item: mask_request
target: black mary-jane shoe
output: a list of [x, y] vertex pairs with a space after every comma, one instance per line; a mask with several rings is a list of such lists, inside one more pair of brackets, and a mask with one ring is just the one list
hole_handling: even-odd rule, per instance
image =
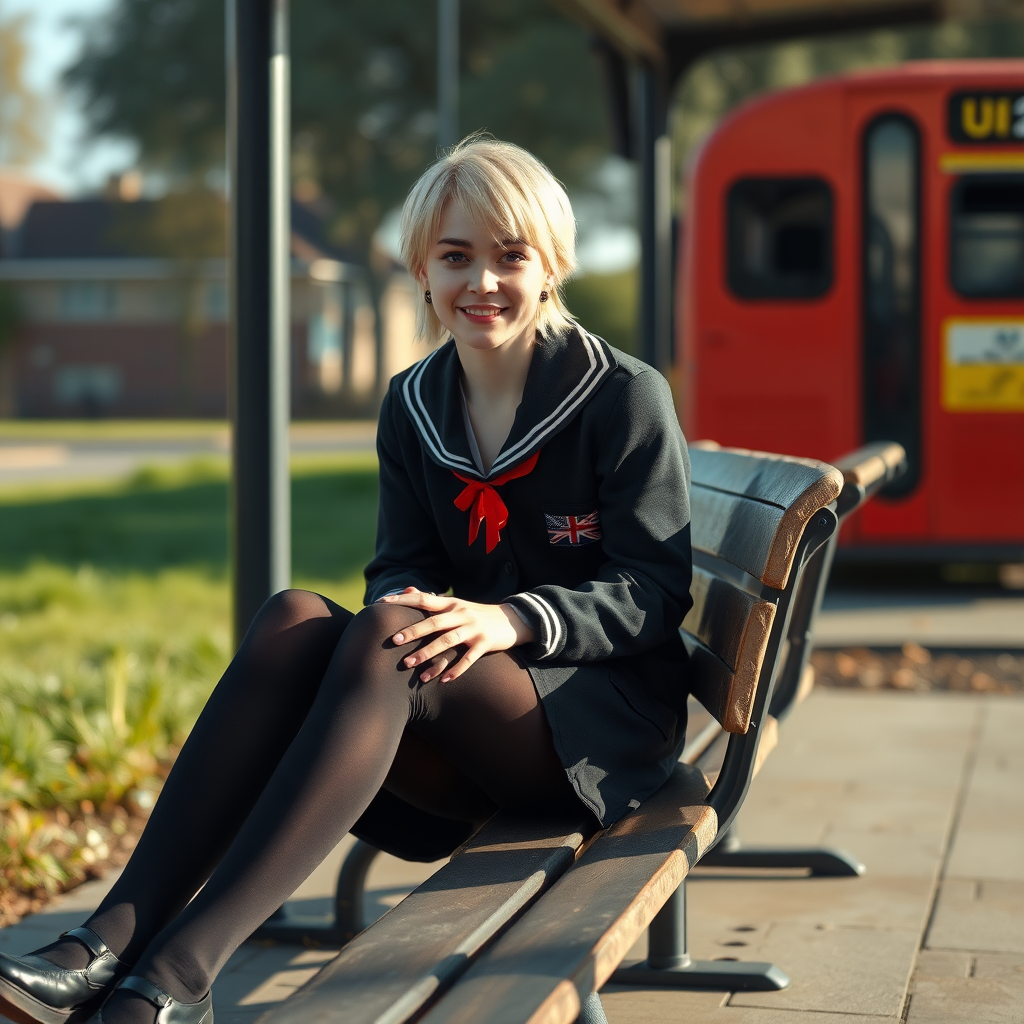
[[64, 1024], [73, 1015], [87, 1012], [106, 995], [117, 980], [128, 970], [93, 930], [83, 926], [62, 934], [76, 939], [86, 946], [93, 958], [86, 967], [78, 970], [66, 969], [34, 954], [16, 957], [0, 952], [0, 1014], [19, 1024]]
[[[213, 1024], [213, 1007], [212, 992], [208, 992], [202, 999], [193, 1003], [183, 1003], [175, 999], [147, 980], [139, 976], [130, 975], [122, 980], [114, 991], [129, 990], [141, 995], [157, 1007], [156, 1024]], [[101, 1008], [84, 1024], [105, 1024]]]

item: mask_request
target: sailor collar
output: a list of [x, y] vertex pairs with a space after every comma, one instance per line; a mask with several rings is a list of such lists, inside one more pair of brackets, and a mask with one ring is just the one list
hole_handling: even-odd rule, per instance
[[463, 417], [460, 389], [461, 366], [453, 338], [415, 365], [402, 384], [402, 402], [432, 461], [461, 475], [485, 481], [504, 475], [531, 457], [552, 437], [568, 425], [613, 369], [615, 361], [605, 341], [575, 327], [557, 336], [539, 338], [533, 353], [522, 400], [508, 437], [486, 476], [480, 473], [471, 454]]

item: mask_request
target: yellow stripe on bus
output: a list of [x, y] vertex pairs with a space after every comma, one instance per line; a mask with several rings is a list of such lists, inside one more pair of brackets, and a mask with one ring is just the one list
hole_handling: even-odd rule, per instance
[[939, 158], [940, 169], [946, 173], [961, 173], [975, 171], [1024, 171], [1024, 152], [970, 153], [956, 152], [941, 154]]

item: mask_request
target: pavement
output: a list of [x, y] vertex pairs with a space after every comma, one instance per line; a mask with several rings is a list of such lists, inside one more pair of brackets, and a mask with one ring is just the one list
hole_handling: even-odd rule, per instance
[[[698, 868], [688, 885], [690, 947], [696, 958], [735, 958], [773, 961], [793, 979], [787, 990], [767, 993], [726, 993], [606, 988], [602, 996], [610, 1024], [893, 1024], [1024, 1023], [1024, 743], [1024, 697], [991, 695], [818, 690], [785, 721], [778, 746], [755, 781], [736, 826], [746, 843], [825, 844], [849, 850], [868, 865], [864, 878], [812, 879], [779, 872], [732, 873]], [[254, 1024], [256, 1018], [306, 982], [333, 954], [326, 950], [247, 944], [233, 955], [214, 987], [217, 1024]], [[0, 949], [18, 953], [38, 946], [85, 918], [110, 881], [85, 884], [33, 917], [0, 932]], [[435, 868], [379, 857], [370, 873], [367, 919], [376, 918]], [[294, 909], [303, 913], [326, 906], [347, 839], [293, 896]], [[643, 939], [626, 960], [644, 957]]]
[[948, 586], [928, 592], [888, 590], [880, 591], [829, 590], [815, 622], [814, 641], [817, 648], [859, 647], [900, 647], [909, 641], [930, 649], [978, 649], [999, 650], [1024, 648], [1024, 593], [1008, 591], [984, 593]]

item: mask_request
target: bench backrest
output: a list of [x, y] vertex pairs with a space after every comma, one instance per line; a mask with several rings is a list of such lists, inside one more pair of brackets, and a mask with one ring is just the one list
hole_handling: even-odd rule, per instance
[[742, 802], [756, 768], [759, 745], [768, 725], [771, 694], [802, 573], [816, 551], [835, 533], [838, 523], [834, 507], [844, 485], [840, 471], [824, 462], [697, 444], [691, 450], [692, 467], [691, 503], [694, 568], [693, 604], [680, 629], [690, 655], [689, 690], [731, 736], [708, 802], [717, 814], [720, 833], [725, 831]]
[[691, 489], [692, 540], [694, 555], [693, 606], [681, 625], [692, 658], [691, 691], [729, 733], [745, 733], [749, 728], [757, 685], [779, 609], [809, 529], [823, 542], [836, 526], [831, 507], [842, 490], [842, 477], [836, 469], [822, 462], [696, 444], [690, 452], [693, 469]]

